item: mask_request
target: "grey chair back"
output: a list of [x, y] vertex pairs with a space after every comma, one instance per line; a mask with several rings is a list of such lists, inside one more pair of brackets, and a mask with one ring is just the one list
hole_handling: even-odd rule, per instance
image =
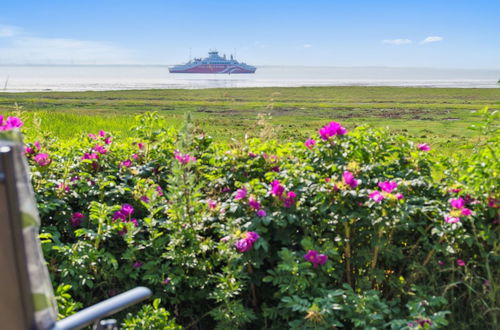
[[33, 329], [35, 325], [33, 303], [31, 293], [29, 275], [27, 265], [25, 249], [23, 240], [21, 215], [19, 209], [19, 204], [16, 184], [14, 172], [14, 146], [4, 143], [0, 147], [0, 259], [0, 264], [3, 268], [0, 272], [0, 318], [1, 328], [10, 329]]

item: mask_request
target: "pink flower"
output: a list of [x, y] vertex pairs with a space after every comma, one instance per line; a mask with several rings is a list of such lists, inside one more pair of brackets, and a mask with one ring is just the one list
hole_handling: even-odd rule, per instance
[[356, 188], [359, 182], [359, 181], [355, 179], [353, 174], [352, 173], [348, 171], [344, 171], [343, 175], [343, 179], [344, 183], [348, 185], [352, 188]]
[[457, 265], [461, 267], [462, 267], [466, 265], [465, 261], [464, 261], [461, 259], [457, 259], [456, 262]]
[[418, 144], [418, 146], [417, 146], [420, 151], [424, 151], [426, 152], [430, 150], [431, 149], [429, 145], [425, 143], [421, 143], [423, 144]]
[[135, 261], [132, 266], [134, 267], [132, 268], [136, 268], [136, 269], [141, 267], [143, 264], [141, 261]]
[[464, 199], [460, 198], [456, 199], [452, 199], [450, 202], [450, 203], [453, 208], [462, 209], [464, 207], [465, 203]]
[[261, 217], [265, 217], [267, 214], [265, 210], [261, 209], [257, 211], [257, 216]]
[[38, 165], [44, 167], [44, 166], [48, 166], [52, 161], [49, 157], [49, 155], [45, 153], [40, 153], [35, 156], [35, 160]]
[[59, 183], [57, 186], [58, 189], [63, 191], [67, 193], [70, 192], [70, 187], [66, 185], [66, 184], [62, 182], [63, 183]]
[[104, 143], [108, 145], [110, 145], [112, 142], [112, 137], [108, 137], [104, 139]]
[[104, 148], [105, 147], [98, 144], [94, 146], [93, 150], [101, 154], [106, 154], [107, 152], [108, 151]]
[[140, 150], [143, 150], [144, 148], [144, 144], [142, 143], [138, 143], [137, 145]]
[[443, 266], [446, 264], [442, 261], [440, 260], [439, 259], [437, 263], [439, 264], [437, 265]]
[[99, 155], [95, 153], [85, 153], [83, 157], [82, 155], [82, 160], [90, 159], [94, 160], [99, 159]]
[[235, 200], [240, 200], [246, 198], [247, 194], [247, 190], [245, 188], [241, 188], [236, 191]]
[[331, 122], [325, 126], [321, 129], [320, 128], [319, 133], [322, 139], [326, 141], [327, 140], [331, 137], [333, 136], [340, 135], [345, 135], [348, 131], [338, 123], [336, 122]]
[[150, 199], [146, 196], [144, 195], [140, 197], [140, 200], [146, 203], [149, 203], [150, 201]]
[[323, 254], [318, 254], [318, 251], [314, 250], [310, 250], [302, 257], [306, 260], [312, 263], [314, 268], [317, 268], [319, 264], [320, 265], [324, 265], [327, 262], [328, 258], [329, 257]]
[[457, 217], [446, 216], [445, 218], [445, 222], [450, 224], [457, 223], [461, 220]]
[[133, 215], [131, 214], [134, 212], [134, 208], [129, 204], [123, 204], [120, 211], [121, 213], [127, 216]]
[[246, 240], [247, 238], [252, 244], [256, 242], [260, 237], [260, 235], [258, 233], [254, 232], [247, 232], [246, 236]]
[[293, 205], [295, 204], [295, 200], [294, 200], [296, 196], [296, 193], [292, 191], [288, 192], [286, 199], [285, 197], [284, 206], [285, 208], [289, 208]]
[[284, 188], [281, 184], [279, 180], [274, 180], [271, 184], [271, 194], [279, 197], [283, 194], [284, 190]]
[[127, 168], [131, 167], [132, 162], [130, 162], [132, 161], [128, 159], [126, 160], [122, 162], [121, 162], [120, 166], [123, 167], [127, 167]]
[[84, 215], [83, 214], [79, 212], [74, 212], [76, 213], [73, 213], [70, 220], [72, 227], [78, 227], [81, 225], [81, 221], [84, 217]]
[[376, 191], [372, 191], [374, 192], [370, 193], [369, 198], [371, 198], [374, 202], [379, 203], [384, 199], [384, 196], [380, 193], [382, 192]]
[[256, 200], [254, 198], [250, 198], [248, 203], [250, 207], [256, 210], [259, 210], [261, 208], [261, 204]]
[[172, 280], [168, 277], [166, 278], [162, 281], [163, 282], [161, 283], [166, 285], [170, 283], [171, 281]]
[[6, 131], [11, 130], [17, 128], [19, 128], [23, 126], [23, 122], [17, 117], [7, 117], [7, 118], [4, 122], [4, 117], [0, 115], [0, 131]]
[[212, 200], [208, 200], [208, 208], [212, 210], [216, 209], [217, 207], [217, 202]]
[[139, 155], [135, 154], [134, 155], [133, 153], [132, 158], [136, 160], [139, 158]]
[[304, 144], [307, 148], [312, 149], [316, 143], [317, 142], [313, 139], [310, 139], [306, 140]]
[[386, 182], [381, 182], [377, 185], [385, 192], [390, 193], [395, 189], [396, 189], [398, 185], [396, 182], [390, 181], [384, 181]]
[[97, 139], [97, 136], [95, 134], [89, 133], [88, 136], [90, 139], [95, 140]]
[[33, 148], [26, 146], [24, 149], [24, 153], [28, 155], [31, 155], [35, 153], [35, 150]]
[[251, 249], [253, 245], [249, 240], [245, 239], [240, 239], [242, 240], [238, 240], [235, 244], [235, 248], [236, 247], [238, 251], [243, 253], [248, 251], [251, 250]]
[[237, 248], [239, 252], [246, 252], [250, 250], [253, 246], [253, 245], [260, 237], [258, 233], [254, 232], [247, 232], [245, 236], [245, 238], [239, 240], [235, 243], [235, 247]]
[[177, 151], [174, 154], [176, 159], [183, 165], [190, 164], [188, 163], [196, 162], [196, 157], [192, 156], [188, 154], [184, 154], [184, 155]]
[[99, 136], [102, 137], [104, 137], [106, 134], [106, 132], [102, 130], [99, 131]]
[[252, 152], [249, 152], [248, 155], [250, 158], [256, 158], [257, 156], [258, 155]]
[[400, 193], [396, 194], [395, 196], [398, 200], [402, 200], [404, 197], [404, 195]]
[[156, 192], [157, 192], [159, 196], [163, 196], [163, 192], [161, 187], [159, 186], [156, 187]]
[[463, 208], [462, 210], [461, 208], [461, 215], [465, 216], [469, 216], [472, 215], [472, 211], [471, 210], [467, 208]]

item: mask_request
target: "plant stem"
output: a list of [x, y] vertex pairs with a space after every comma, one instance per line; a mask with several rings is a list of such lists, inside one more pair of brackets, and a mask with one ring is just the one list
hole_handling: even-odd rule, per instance
[[344, 224], [345, 236], [345, 246], [344, 255], [346, 263], [346, 276], [348, 284], [352, 287], [353, 287], [352, 277], [351, 260], [351, 251], [350, 234], [351, 234], [350, 230], [351, 230], [349, 222], [345, 222]]

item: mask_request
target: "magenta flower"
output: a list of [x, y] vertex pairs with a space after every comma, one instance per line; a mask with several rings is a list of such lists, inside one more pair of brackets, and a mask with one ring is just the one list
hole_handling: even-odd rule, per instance
[[66, 185], [66, 184], [62, 182], [63, 183], [59, 183], [57, 186], [58, 189], [63, 191], [67, 193], [70, 192], [70, 187]]
[[138, 227], [139, 225], [137, 219], [133, 218], [129, 221], [129, 222], [133, 223], [135, 227]]
[[106, 134], [106, 132], [102, 130], [99, 131], [99, 136], [102, 137], [104, 137]]
[[196, 157], [192, 156], [188, 154], [184, 154], [184, 155], [177, 151], [174, 154], [175, 158], [183, 165], [186, 165], [193, 162], [196, 162]]
[[26, 146], [24, 149], [24, 153], [28, 155], [31, 155], [35, 153], [35, 150], [33, 148]]
[[139, 155], [135, 154], [134, 155], [133, 153], [132, 158], [136, 160], [139, 159]]
[[295, 201], [296, 193], [292, 191], [291, 191], [289, 192], [288, 192], [287, 196], [284, 201], [284, 206], [285, 208], [289, 208], [295, 204]]
[[461, 267], [465, 266], [466, 265], [465, 261], [461, 259], [457, 259], [456, 262], [457, 265]]
[[170, 283], [171, 281], [172, 280], [168, 277], [166, 278], [161, 282], [166, 285]]
[[163, 196], [163, 192], [161, 187], [159, 186], [156, 187], [156, 192], [157, 192], [159, 196]]
[[461, 220], [457, 217], [446, 216], [445, 218], [445, 222], [450, 224], [457, 223]]
[[91, 160], [95, 160], [99, 159], [99, 155], [95, 153], [85, 153], [83, 157], [82, 155], [82, 160], [90, 159]]
[[84, 215], [83, 214], [79, 212], [74, 212], [76, 213], [73, 213], [70, 220], [72, 227], [77, 228], [75, 227], [79, 227], [81, 225], [81, 221], [84, 217]]
[[374, 202], [379, 203], [384, 199], [384, 195], [381, 192], [377, 191], [372, 191], [374, 192], [370, 193], [369, 198], [371, 198]]
[[306, 140], [304, 144], [307, 148], [312, 149], [316, 143], [316, 141], [315, 140], [310, 138], [311, 139]]
[[208, 200], [208, 208], [212, 210], [215, 209], [216, 209], [217, 205], [217, 202], [212, 200]]
[[95, 140], [97, 139], [97, 136], [95, 134], [89, 133], [88, 136], [90, 139]]
[[329, 257], [323, 254], [318, 254], [318, 251], [314, 250], [310, 250], [302, 257], [306, 260], [312, 263], [314, 268], [317, 268], [319, 264], [320, 265], [324, 265], [327, 262], [328, 258]]
[[102, 146], [98, 144], [96, 144], [93, 149], [95, 151], [101, 154], [106, 154], [107, 152], [107, 151], [104, 146]]
[[17, 117], [7, 117], [7, 118], [4, 122], [4, 117], [0, 115], [0, 131], [6, 131], [11, 130], [17, 128], [19, 128], [23, 126], [23, 122]]
[[267, 214], [265, 210], [261, 209], [257, 211], [257, 216], [261, 217], [265, 217]]
[[343, 179], [344, 183], [348, 185], [352, 188], [356, 188], [359, 183], [359, 181], [355, 179], [353, 174], [352, 173], [348, 171], [344, 171], [343, 175]]
[[260, 235], [258, 233], [254, 232], [247, 232], [246, 235], [246, 239], [248, 239], [252, 244], [256, 242], [260, 237]]
[[44, 167], [44, 166], [48, 166], [52, 161], [49, 157], [49, 155], [45, 153], [40, 153], [35, 156], [35, 160], [38, 165]]
[[137, 145], [140, 150], [143, 150], [144, 148], [144, 144], [142, 143], [138, 143]]
[[253, 246], [253, 244], [261, 237], [255, 232], [247, 232], [245, 236], [245, 238], [239, 240], [235, 243], [235, 247], [237, 248], [239, 252], [246, 252], [250, 250]]
[[384, 181], [386, 182], [381, 182], [377, 185], [385, 192], [390, 193], [395, 189], [396, 189], [398, 185], [396, 182], [390, 181]]
[[398, 193], [394, 196], [399, 200], [400, 200], [404, 199], [404, 195], [400, 193]]
[[253, 243], [246, 239], [240, 239], [242, 240], [238, 240], [235, 244], [235, 248], [236, 247], [238, 251], [243, 253], [248, 251], [252, 249]]
[[134, 208], [129, 204], [123, 204], [121, 209], [120, 212], [122, 212], [124, 215], [129, 216], [134, 212]]
[[258, 155], [252, 152], [249, 152], [248, 155], [250, 158], [256, 158], [257, 156]]
[[345, 135], [348, 131], [338, 123], [336, 122], [331, 122], [325, 126], [321, 129], [320, 128], [319, 133], [322, 139], [326, 141], [327, 140], [331, 137], [333, 136], [340, 135]]
[[250, 207], [256, 210], [259, 210], [261, 208], [261, 204], [256, 200], [254, 198], [250, 198], [248, 203]]
[[140, 200], [146, 203], [149, 203], [150, 201], [150, 199], [145, 195], [144, 195], [140, 197]]
[[443, 266], [446, 264], [442, 261], [440, 260], [439, 259], [437, 263], [439, 264], [437, 265]]
[[132, 268], [136, 268], [136, 269], [141, 267], [143, 264], [141, 261], [135, 261], [132, 266], [134, 267]]
[[247, 190], [245, 188], [241, 188], [236, 191], [235, 200], [240, 200], [246, 198], [247, 194]]
[[131, 167], [132, 163], [132, 161], [128, 159], [126, 160], [122, 162], [121, 162], [120, 166], [122, 167], [126, 167], [127, 168]]
[[472, 215], [472, 210], [468, 209], [469, 208], [464, 208], [462, 209], [461, 210], [461, 215], [465, 216], [469, 216]]
[[281, 184], [279, 180], [274, 180], [271, 184], [271, 194], [276, 196], [281, 197], [284, 192], [285, 189]]
[[108, 145], [110, 145], [112, 142], [112, 137], [108, 137], [104, 139], [104, 143]]
[[426, 152], [431, 150], [429, 149], [431, 149], [429, 145], [425, 143], [421, 143], [423, 144], [418, 144], [418, 146], [417, 146], [420, 151], [424, 151]]
[[462, 209], [464, 207], [465, 203], [464, 199], [463, 198], [460, 198], [456, 199], [452, 199], [450, 202], [450, 203], [453, 208]]

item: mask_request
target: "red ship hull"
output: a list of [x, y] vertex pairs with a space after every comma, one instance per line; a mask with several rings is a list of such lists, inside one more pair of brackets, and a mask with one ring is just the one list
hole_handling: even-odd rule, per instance
[[236, 65], [213, 65], [208, 64], [204, 65], [200, 65], [193, 67], [185, 69], [179, 69], [171, 68], [170, 71], [172, 73], [201, 73], [205, 74], [209, 73], [218, 74], [237, 74], [254, 73], [256, 69], [250, 70], [252, 69], [246, 69]]

